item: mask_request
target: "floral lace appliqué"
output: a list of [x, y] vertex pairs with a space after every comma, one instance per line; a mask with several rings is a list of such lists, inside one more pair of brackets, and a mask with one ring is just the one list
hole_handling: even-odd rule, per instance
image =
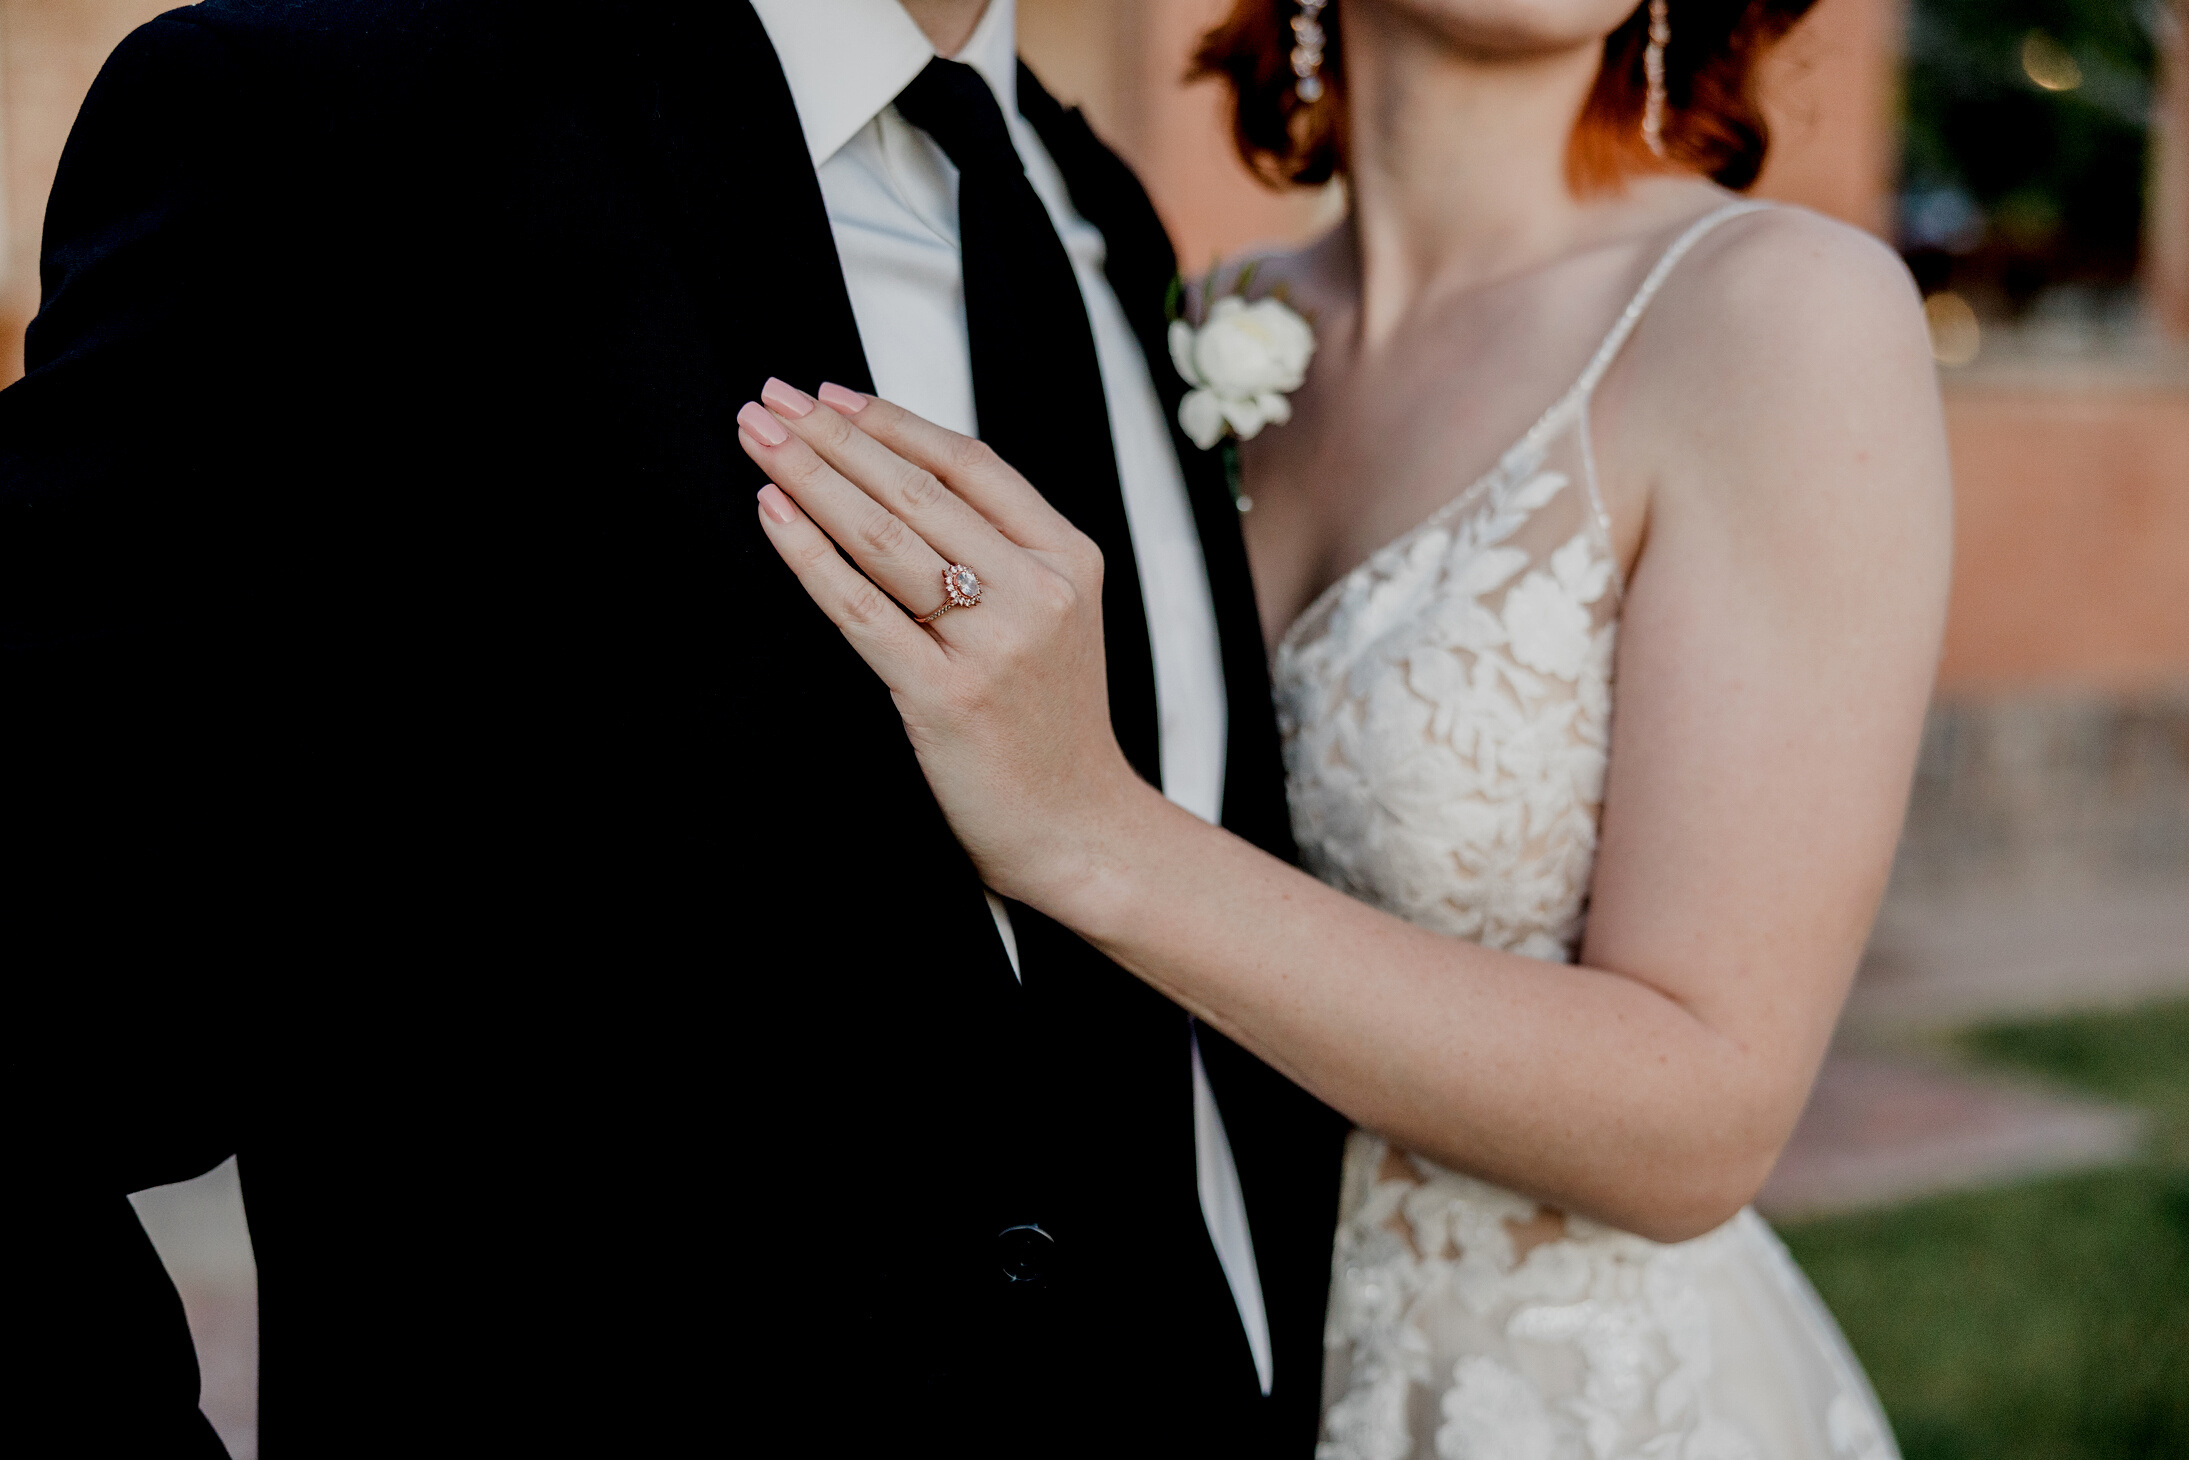
[[[1606, 764], [1617, 592], [1609, 541], [1568, 476], [1524, 455], [1508, 461], [1458, 502], [1348, 575], [1287, 637], [1277, 655], [1277, 685], [1296, 835], [1307, 867], [1328, 882], [1418, 924], [1502, 949], [1550, 959], [1568, 959], [1579, 935]], [[1560, 523], [1555, 542], [1535, 542], [1554, 518]]]

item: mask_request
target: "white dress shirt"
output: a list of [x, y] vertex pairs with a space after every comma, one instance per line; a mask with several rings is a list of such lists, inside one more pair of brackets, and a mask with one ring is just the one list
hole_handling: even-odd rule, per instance
[[[755, 7], [781, 60], [826, 207], [860, 337], [880, 395], [952, 430], [978, 435], [964, 298], [957, 204], [958, 171], [938, 145], [899, 116], [891, 101], [936, 53], [897, 0], [755, 0]], [[1106, 241], [1072, 208], [1062, 175], [1017, 107], [1015, 0], [993, 0], [957, 59], [971, 65], [994, 91], [1016, 148], [1071, 260], [1091, 325], [1150, 634], [1159, 722], [1161, 775], [1167, 798], [1211, 823], [1220, 820], [1228, 724], [1220, 646], [1206, 568], [1181, 472], [1147, 362], [1103, 273]], [[1240, 1313], [1265, 1395], [1273, 1373], [1268, 1328], [1236, 1166], [1196, 1043], [1192, 1058], [1199, 1193], [1205, 1219]], [[990, 906], [1015, 973], [1020, 970], [1017, 946], [1003, 902], [991, 895]]]

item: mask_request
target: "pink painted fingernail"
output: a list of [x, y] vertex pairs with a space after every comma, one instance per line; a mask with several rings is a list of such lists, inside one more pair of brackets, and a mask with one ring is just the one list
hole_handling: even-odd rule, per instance
[[777, 378], [770, 377], [763, 387], [761, 398], [772, 410], [791, 418], [802, 418], [811, 413], [816, 403], [813, 398]]
[[794, 509], [786, 495], [772, 482], [762, 488], [757, 495], [758, 506], [767, 516], [779, 524], [787, 525], [794, 521], [795, 514]]
[[767, 446], [778, 446], [789, 440], [786, 427], [758, 402], [748, 402], [740, 410], [736, 418], [740, 426]]
[[868, 396], [831, 382], [824, 382], [819, 389], [819, 397], [822, 402], [844, 414], [858, 414], [868, 403]]

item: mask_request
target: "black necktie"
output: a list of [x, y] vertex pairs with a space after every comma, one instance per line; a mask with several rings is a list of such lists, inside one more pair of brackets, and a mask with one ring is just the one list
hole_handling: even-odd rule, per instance
[[985, 80], [969, 66], [937, 57], [895, 99], [900, 115], [930, 135], [960, 170], [959, 223], [973, 384], [980, 436], [1098, 544], [1105, 557], [1103, 605], [1112, 724], [1128, 760], [1151, 784], [1160, 785], [1159, 741], [1151, 649], [1092, 330], [1072, 264], [1010, 138], [1001, 109]]

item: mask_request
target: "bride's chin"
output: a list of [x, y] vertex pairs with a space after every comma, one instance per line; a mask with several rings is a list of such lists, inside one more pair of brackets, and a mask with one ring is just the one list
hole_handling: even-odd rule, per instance
[[1578, 46], [1599, 44], [1635, 10], [1634, 0], [1345, 0], [1358, 19], [1372, 15], [1429, 30], [1453, 47], [1487, 58], [1520, 58], [1570, 50]]

